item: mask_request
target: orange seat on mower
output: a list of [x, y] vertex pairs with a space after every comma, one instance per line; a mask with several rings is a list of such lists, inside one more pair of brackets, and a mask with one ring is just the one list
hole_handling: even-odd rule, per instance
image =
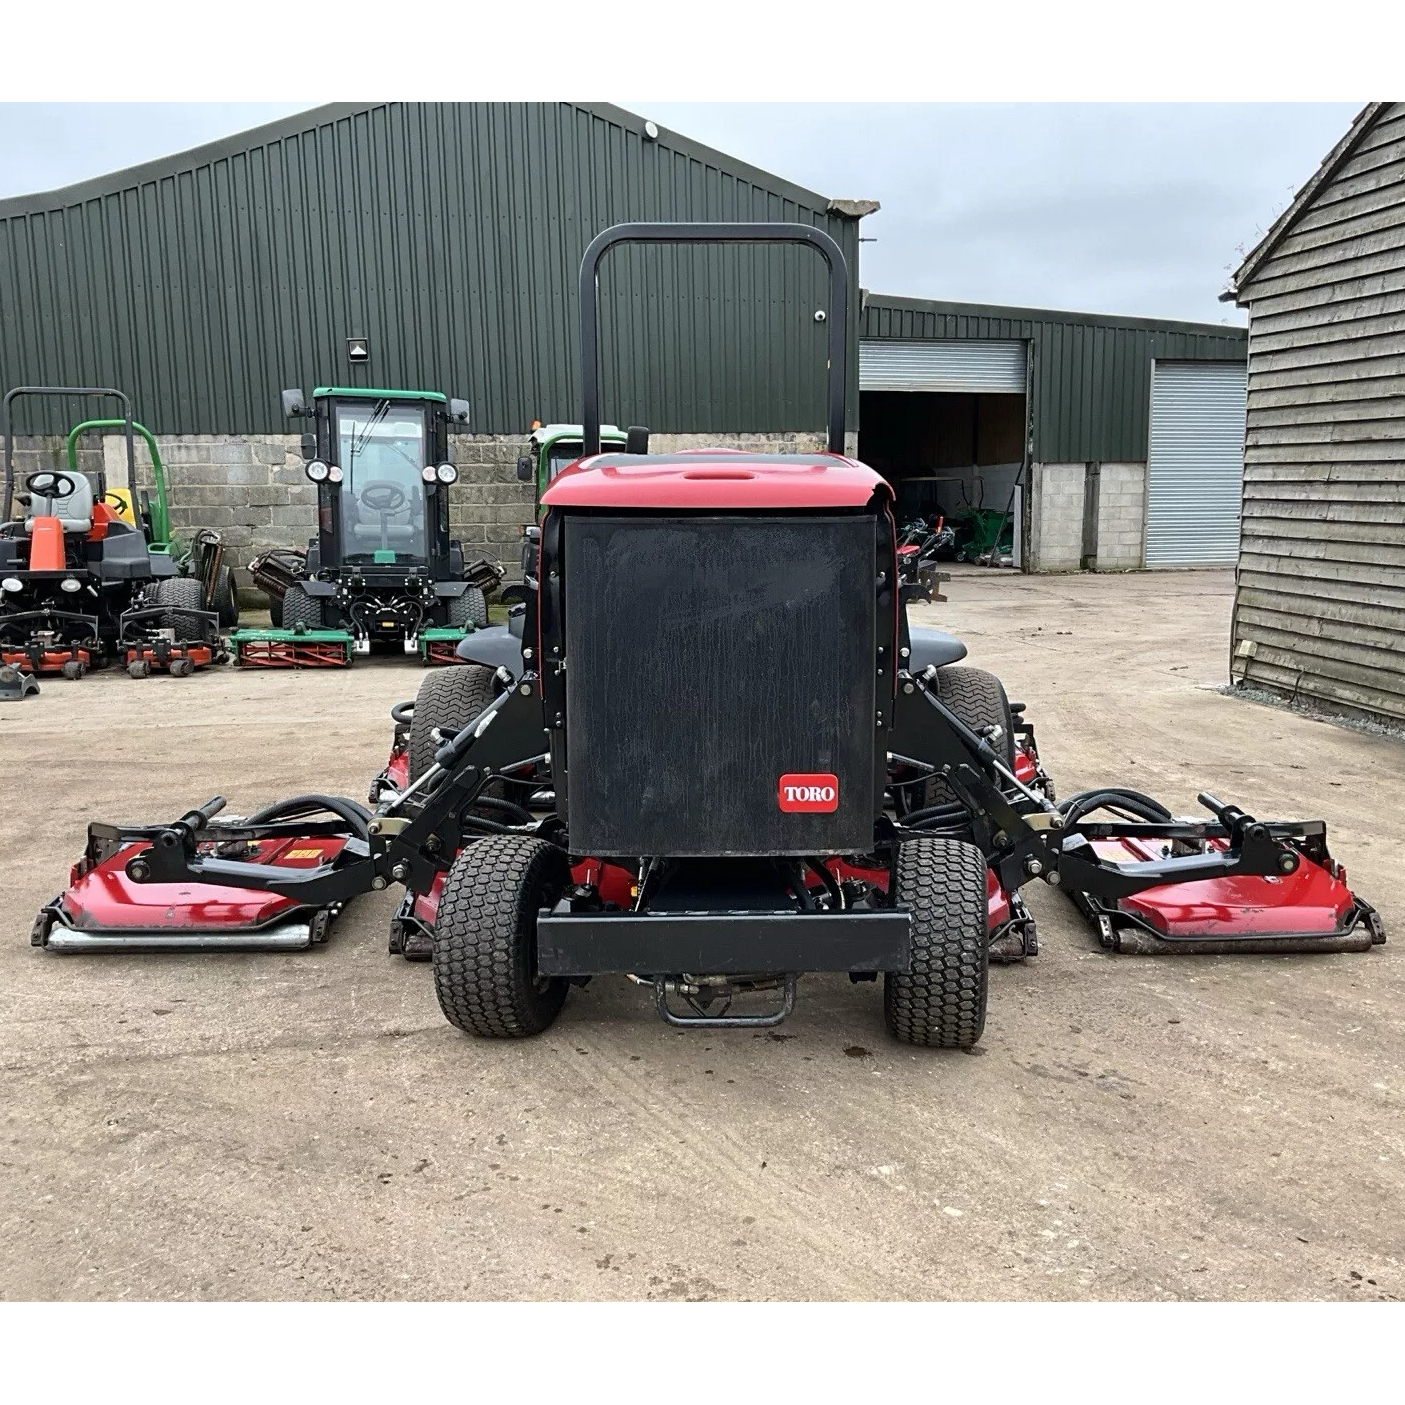
[[33, 571], [62, 571], [66, 568], [62, 519], [56, 517], [35, 516], [28, 523], [31, 538], [29, 569]]

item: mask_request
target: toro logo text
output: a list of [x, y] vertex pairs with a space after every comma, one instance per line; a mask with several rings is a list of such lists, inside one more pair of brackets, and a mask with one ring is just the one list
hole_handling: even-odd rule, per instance
[[780, 810], [787, 813], [831, 813], [837, 810], [839, 801], [838, 777], [831, 773], [790, 773], [780, 776], [778, 784], [778, 802]]

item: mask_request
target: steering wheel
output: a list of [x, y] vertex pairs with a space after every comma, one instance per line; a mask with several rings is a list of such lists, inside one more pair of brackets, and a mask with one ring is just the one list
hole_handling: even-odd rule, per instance
[[381, 515], [390, 515], [403, 508], [409, 499], [401, 485], [391, 480], [372, 480], [364, 485], [357, 495], [358, 502], [369, 511]]
[[29, 474], [25, 480], [25, 488], [30, 494], [52, 500], [60, 500], [70, 498], [78, 489], [78, 483], [73, 477], [66, 473], [54, 471], [41, 471]]

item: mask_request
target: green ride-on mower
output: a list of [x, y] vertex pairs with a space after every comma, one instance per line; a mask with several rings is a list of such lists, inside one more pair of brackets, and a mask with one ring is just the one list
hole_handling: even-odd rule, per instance
[[299, 388], [281, 393], [285, 416], [313, 418], [315, 430], [302, 436], [305, 472], [318, 491], [318, 531], [304, 554], [284, 549], [266, 553], [250, 566], [256, 580], [270, 593], [272, 629], [239, 630], [233, 637], [240, 665], [253, 667], [344, 666], [376, 644], [396, 646], [430, 664], [457, 662], [454, 650], [465, 634], [488, 623], [486, 592], [495, 588], [502, 573], [485, 559], [466, 564], [461, 544], [450, 539], [449, 490], [459, 472], [448, 459], [450, 426], [468, 422], [469, 404], [431, 391], [320, 387], [314, 390], [310, 407]]
[[[17, 387], [6, 395], [3, 406], [4, 496], [0, 527], [0, 663], [32, 674], [57, 673], [75, 680], [92, 668], [120, 661], [134, 677], [145, 677], [156, 667], [180, 677], [223, 658], [220, 619], [233, 608], [233, 587], [217, 533], [200, 532], [189, 549], [176, 542], [170, 531], [164, 470], [152, 433], [132, 418], [128, 396], [111, 388]], [[12, 403], [23, 396], [46, 398], [99, 397], [118, 399], [124, 411], [123, 418], [83, 420], [67, 436], [67, 469], [30, 472], [16, 495]], [[129, 482], [135, 479], [134, 435], [141, 434], [150, 448], [157, 496], [153, 504], [144, 492], [139, 512], [128, 488], [109, 488], [102, 470], [93, 477], [78, 470], [78, 436], [93, 429], [122, 429], [125, 438]], [[10, 518], [16, 501], [25, 510], [21, 519]]]
[[[544, 424], [534, 422], [529, 438], [529, 452], [519, 457], [516, 467], [518, 480], [534, 486], [534, 523], [541, 518], [541, 497], [557, 475], [582, 457], [583, 427], [579, 424]], [[500, 598], [508, 604], [525, 601], [527, 588], [524, 580], [533, 573], [539, 532], [533, 527], [524, 528], [521, 558], [523, 582], [510, 585], [500, 590]], [[602, 450], [626, 451], [628, 435], [613, 425], [606, 424], [599, 427]]]

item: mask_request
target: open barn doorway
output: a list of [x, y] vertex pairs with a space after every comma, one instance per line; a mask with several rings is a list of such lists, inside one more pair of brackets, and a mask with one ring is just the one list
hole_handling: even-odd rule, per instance
[[1025, 343], [1016, 341], [876, 342], [861, 342], [860, 458], [893, 484], [899, 523], [940, 521], [955, 528], [954, 557], [1000, 565], [1020, 566], [1028, 424]]
[[1026, 435], [1026, 410], [1024, 394], [872, 391], [861, 394], [859, 457], [888, 480], [895, 490], [898, 521], [939, 518], [957, 528], [956, 550], [973, 560], [1000, 536], [999, 556], [1018, 566], [1020, 534], [1023, 515], [1022, 472]]

